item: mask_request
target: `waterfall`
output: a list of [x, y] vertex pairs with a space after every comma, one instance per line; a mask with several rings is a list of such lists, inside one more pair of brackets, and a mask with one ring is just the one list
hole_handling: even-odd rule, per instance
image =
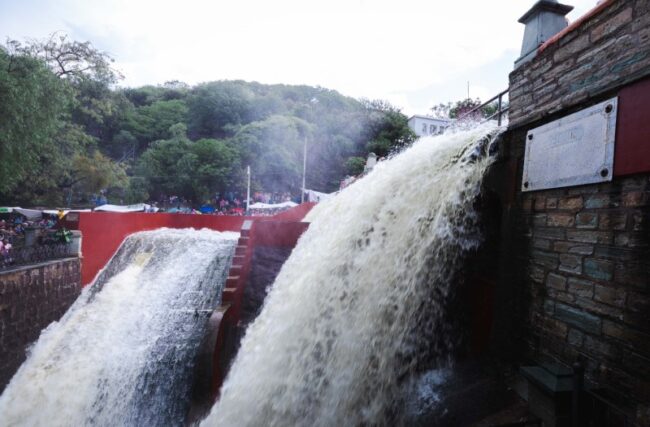
[[475, 204], [480, 193], [482, 178], [492, 159], [486, 153], [500, 130], [491, 124], [485, 124], [472, 129], [418, 140], [412, 147], [388, 160], [378, 163], [369, 174], [344, 190], [336, 197], [315, 207], [308, 217], [311, 224], [283, 267], [269, 293], [259, 316], [248, 329], [221, 393], [221, 397], [201, 426], [333, 426], [394, 425], [402, 423], [400, 393], [424, 362], [440, 367], [447, 366], [455, 338], [449, 329], [445, 305], [453, 293], [453, 282], [462, 265], [464, 254], [478, 247], [481, 241]]
[[105, 269], [91, 286], [87, 287], [61, 320], [48, 326], [30, 350], [27, 359], [15, 375], [0, 398], [0, 426], [163, 426], [183, 425], [189, 404], [189, 396], [196, 354], [206, 327], [207, 313], [216, 306], [233, 254], [238, 234], [209, 231], [159, 229], [155, 231], [141, 232], [128, 237]]

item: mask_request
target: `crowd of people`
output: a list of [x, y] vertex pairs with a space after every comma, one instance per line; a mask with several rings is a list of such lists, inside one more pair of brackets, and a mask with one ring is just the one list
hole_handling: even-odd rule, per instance
[[14, 252], [22, 249], [31, 244], [42, 245], [46, 245], [68, 240], [69, 236], [65, 230], [57, 229], [58, 219], [57, 214], [43, 214], [42, 218], [38, 220], [28, 220], [24, 215], [17, 213], [2, 214], [0, 221], [0, 268], [6, 268], [14, 264], [15, 260]]
[[[225, 192], [221, 193], [215, 193], [214, 197], [197, 207], [193, 202], [182, 197], [174, 195], [161, 197], [148, 208], [146, 212], [156, 212], [198, 214], [241, 216], [246, 215], [246, 195], [238, 192]], [[297, 198], [299, 202], [300, 197], [292, 197], [290, 193], [286, 192], [256, 192], [251, 195], [250, 205], [256, 203], [273, 204], [281, 204]], [[274, 214], [289, 208], [286, 206], [282, 206], [275, 209], [270, 209]], [[254, 210], [256, 215], [270, 215], [267, 211]]]

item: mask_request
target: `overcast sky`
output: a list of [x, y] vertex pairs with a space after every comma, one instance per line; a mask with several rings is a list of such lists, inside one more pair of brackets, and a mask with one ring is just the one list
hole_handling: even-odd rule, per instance
[[[174, 0], [0, 0], [0, 38], [42, 38], [55, 31], [61, 31], [80, 41], [87, 41], [110, 54], [125, 77], [121, 86], [135, 86], [179, 80], [192, 84], [210, 80], [233, 79], [273, 83], [319, 85], [358, 98], [384, 99], [402, 108], [406, 114], [426, 113], [433, 104], [467, 97], [467, 81], [470, 81], [470, 96], [485, 99], [507, 87], [508, 74], [519, 54], [524, 26], [516, 21], [533, 5], [534, 0], [437, 0]], [[569, 16], [570, 21], [576, 19], [596, 4], [596, 0], [566, 0], [576, 8]]]

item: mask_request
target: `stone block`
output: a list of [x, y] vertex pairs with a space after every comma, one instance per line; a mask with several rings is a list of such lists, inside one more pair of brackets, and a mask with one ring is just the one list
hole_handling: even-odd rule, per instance
[[568, 343], [576, 347], [581, 347], [584, 339], [584, 334], [579, 330], [575, 329], [571, 329], [568, 333]]
[[631, 213], [632, 221], [632, 231], [641, 231], [645, 228], [647, 223], [650, 216], [650, 212], [645, 211], [634, 211]]
[[582, 255], [592, 255], [594, 252], [594, 246], [590, 244], [562, 241], [556, 241], [553, 245], [554, 251], [562, 253], [568, 253]]
[[584, 261], [584, 274], [589, 277], [599, 280], [605, 281], [609, 281], [613, 279], [614, 268], [614, 264], [610, 261], [593, 258], [586, 258]]
[[615, 245], [620, 247], [633, 248], [646, 247], [650, 243], [647, 236], [645, 236], [641, 233], [626, 233], [617, 233], [615, 237]]
[[559, 257], [558, 254], [553, 253], [540, 250], [531, 250], [531, 258], [532, 262], [541, 266], [545, 267], [549, 269], [556, 269], [559, 261]]
[[566, 232], [563, 228], [545, 227], [539, 227], [534, 229], [534, 234], [536, 238], [542, 238], [552, 240], [564, 240], [566, 236]]
[[608, 286], [595, 285], [594, 290], [594, 300], [600, 302], [613, 306], [620, 307], [624, 307], [626, 299], [626, 293], [624, 289], [616, 288]]
[[575, 220], [575, 224], [577, 228], [588, 229], [593, 229], [597, 228], [598, 224], [598, 214], [589, 212], [583, 212], [577, 214]]
[[545, 273], [545, 269], [537, 265], [533, 264], [529, 266], [528, 271], [528, 276], [532, 281], [540, 284], [544, 283]]
[[600, 209], [610, 207], [614, 207], [619, 206], [615, 202], [611, 200], [609, 194], [594, 194], [586, 198], [584, 203], [584, 207], [588, 209]]
[[555, 62], [560, 62], [566, 59], [574, 56], [578, 53], [585, 49], [590, 45], [589, 34], [585, 34], [576, 38], [569, 43], [564, 46], [556, 51], [553, 57]]
[[556, 197], [548, 197], [546, 200], [546, 209], [556, 209], [558, 206], [558, 198]]
[[549, 213], [546, 218], [547, 220], [546, 226], [547, 225], [550, 227], [573, 227], [575, 220], [573, 214], [565, 213]]
[[592, 300], [593, 299], [576, 298], [575, 304], [580, 308], [588, 312], [602, 317], [606, 317], [611, 318], [617, 320], [624, 320], [624, 311], [623, 309], [611, 306]]
[[590, 281], [581, 279], [573, 278], [569, 278], [568, 283], [568, 292], [573, 294], [577, 297], [587, 299], [592, 299], [594, 292], [594, 283]]
[[568, 254], [560, 254], [559, 258], [560, 262], [558, 269], [561, 271], [579, 274], [582, 272], [582, 257], [576, 255]]
[[541, 239], [537, 238], [533, 240], [533, 247], [537, 249], [548, 250], [551, 248], [551, 241], [546, 239]]
[[631, 21], [633, 15], [631, 7], [628, 7], [613, 17], [608, 19], [604, 22], [594, 28], [591, 32], [590, 38], [592, 43], [596, 43], [604, 37], [614, 32], [623, 26]]
[[558, 208], [564, 210], [579, 210], [583, 208], [583, 197], [578, 195], [574, 195], [572, 196], [568, 196], [560, 198]]
[[614, 239], [613, 238], [613, 233], [606, 231], [575, 230], [567, 230], [567, 240], [574, 242], [594, 243], [605, 244], [612, 244]]
[[537, 214], [533, 215], [533, 225], [536, 226], [545, 226], [547, 222], [547, 215], [545, 214]]
[[624, 212], [616, 212], [614, 213], [601, 213], [600, 216], [599, 229], [604, 230], [614, 230], [618, 231], [626, 229], [627, 218], [627, 214]]
[[553, 289], [560, 291], [564, 291], [566, 289], [566, 285], [567, 281], [566, 277], [553, 273], [549, 273], [546, 280], [546, 286]]
[[544, 309], [544, 313], [548, 315], [553, 315], [555, 310], [555, 301], [548, 298], [544, 300], [544, 304], [543, 309]]
[[561, 303], [556, 303], [555, 312], [555, 317], [560, 320], [561, 320], [568, 324], [587, 332], [594, 334], [600, 334], [602, 325], [602, 322], [600, 318], [583, 310]]
[[632, 249], [626, 248], [622, 248], [611, 246], [598, 246], [595, 250], [594, 255], [598, 258], [603, 258], [615, 260], [626, 261], [632, 260], [638, 256], [638, 253]]
[[634, 191], [630, 192], [627, 192], [622, 195], [622, 203], [624, 207], [638, 207], [643, 206], [647, 204], [647, 194], [642, 191]]

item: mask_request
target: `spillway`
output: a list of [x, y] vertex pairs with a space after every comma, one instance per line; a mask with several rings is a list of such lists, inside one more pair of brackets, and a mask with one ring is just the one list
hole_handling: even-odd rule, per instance
[[378, 164], [369, 174], [341, 192], [338, 196], [317, 206], [308, 217], [311, 224], [280, 272], [267, 297], [260, 315], [248, 329], [221, 393], [221, 397], [201, 426], [329, 426], [398, 425], [402, 423], [402, 391], [423, 364], [439, 369], [447, 366], [456, 339], [449, 327], [446, 308], [465, 255], [481, 244], [479, 216], [475, 208], [483, 177], [493, 158], [487, 154], [500, 129], [490, 123], [469, 130], [454, 132], [433, 138], [422, 138], [406, 151]]
[[0, 426], [166, 426], [183, 425], [188, 408], [196, 354], [207, 325], [207, 315], [216, 305], [231, 262], [238, 234], [209, 231], [161, 229], [133, 234], [127, 238], [111, 261], [93, 284], [86, 288], [61, 320], [48, 326], [30, 350], [27, 359], [0, 397]]

